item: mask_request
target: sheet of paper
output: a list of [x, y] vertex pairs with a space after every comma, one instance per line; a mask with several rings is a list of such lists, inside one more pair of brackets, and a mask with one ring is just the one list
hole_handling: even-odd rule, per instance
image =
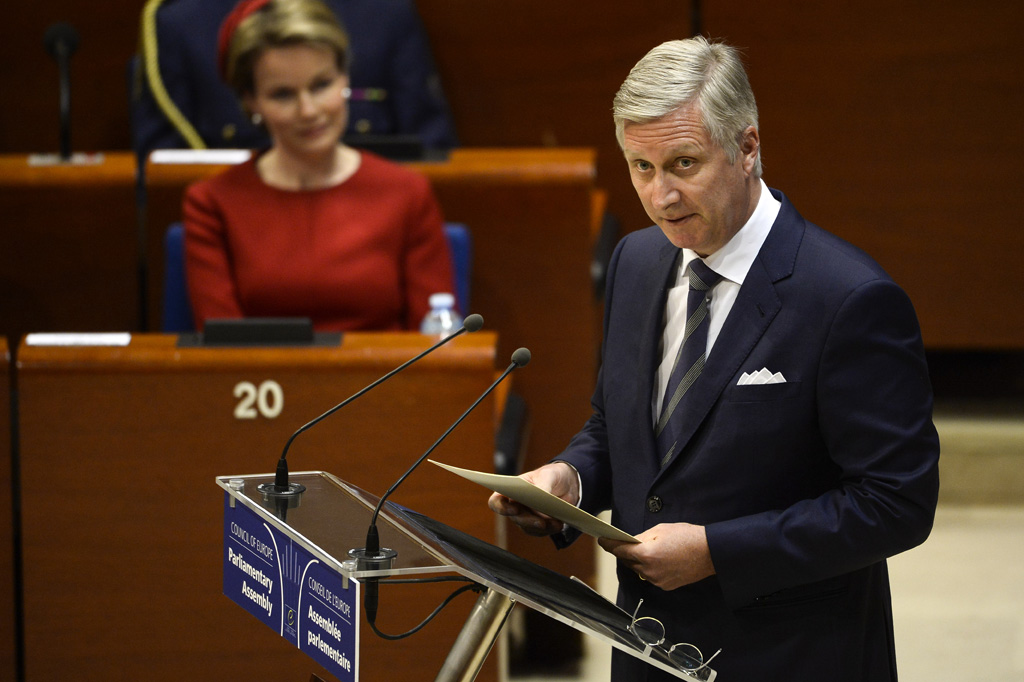
[[465, 469], [445, 464], [432, 460], [427, 460], [434, 464], [484, 487], [513, 499], [535, 510], [557, 519], [591, 536], [629, 542], [639, 542], [636, 538], [567, 502], [516, 476], [493, 474]]
[[35, 346], [128, 346], [131, 339], [131, 333], [30, 333], [25, 338], [26, 345]]
[[247, 149], [218, 149], [196, 150], [165, 149], [155, 151], [150, 154], [149, 161], [155, 164], [238, 164], [246, 161], [252, 156], [252, 151]]

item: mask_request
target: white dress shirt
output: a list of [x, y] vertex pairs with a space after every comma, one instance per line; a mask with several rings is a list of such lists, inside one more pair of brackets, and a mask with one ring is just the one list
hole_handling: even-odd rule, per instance
[[[781, 203], [772, 196], [766, 184], [761, 180], [761, 194], [753, 213], [744, 225], [725, 246], [703, 259], [707, 266], [723, 277], [711, 290], [711, 301], [709, 311], [709, 324], [706, 353], [710, 361], [713, 346], [735, 302], [742, 284], [781, 209]], [[684, 334], [689, 283], [686, 266], [699, 255], [689, 249], [683, 249], [675, 279], [675, 283], [669, 291], [664, 316], [665, 323], [662, 336], [661, 350], [662, 360], [656, 371], [652, 401], [654, 424], [658, 421], [664, 395]]]

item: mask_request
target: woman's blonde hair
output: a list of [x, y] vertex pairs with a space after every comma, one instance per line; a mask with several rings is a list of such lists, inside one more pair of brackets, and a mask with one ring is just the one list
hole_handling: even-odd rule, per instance
[[346, 74], [348, 66], [349, 38], [340, 22], [329, 7], [319, 0], [271, 0], [242, 19], [226, 39], [223, 49], [224, 79], [240, 97], [252, 93], [254, 86], [254, 69], [257, 59], [269, 48], [299, 45], [312, 45], [328, 48], [334, 53], [339, 71]]

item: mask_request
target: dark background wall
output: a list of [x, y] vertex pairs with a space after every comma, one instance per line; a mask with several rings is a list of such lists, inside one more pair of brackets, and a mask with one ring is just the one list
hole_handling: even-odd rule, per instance
[[[922, 317], [926, 343], [932, 348], [1024, 348], [1024, 313], [1014, 310], [1024, 283], [1024, 233], [1015, 200], [1024, 141], [1016, 118], [1024, 106], [1023, 50], [1024, 12], [1020, 3], [992, 0], [965, 3], [943, 0], [760, 3], [736, 0], [700, 3], [701, 30], [743, 48], [759, 103], [767, 183], [785, 191], [806, 217], [867, 249], [907, 288]], [[418, 6], [430, 36], [462, 141], [467, 146], [590, 146], [598, 149], [598, 183], [609, 191], [611, 210], [629, 231], [647, 225], [614, 142], [609, 114], [611, 97], [634, 62], [656, 43], [693, 33], [692, 0], [559, 2], [522, 0], [512, 3], [475, 0], [418, 0]], [[124, 150], [129, 144], [125, 64], [135, 48], [141, 0], [20, 2], [0, 28], [0, 93], [0, 153], [57, 150], [57, 72], [41, 44], [45, 28], [56, 20], [70, 21], [82, 34], [81, 47], [73, 59], [73, 144], [76, 150]]]

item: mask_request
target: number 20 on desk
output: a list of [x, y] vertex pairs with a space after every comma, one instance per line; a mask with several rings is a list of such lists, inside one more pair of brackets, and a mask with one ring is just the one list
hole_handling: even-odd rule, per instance
[[247, 381], [242, 381], [235, 385], [233, 394], [237, 401], [234, 411], [234, 418], [241, 420], [249, 420], [261, 417], [272, 420], [281, 414], [284, 404], [284, 397], [282, 388], [276, 381], [267, 380], [257, 385]]

